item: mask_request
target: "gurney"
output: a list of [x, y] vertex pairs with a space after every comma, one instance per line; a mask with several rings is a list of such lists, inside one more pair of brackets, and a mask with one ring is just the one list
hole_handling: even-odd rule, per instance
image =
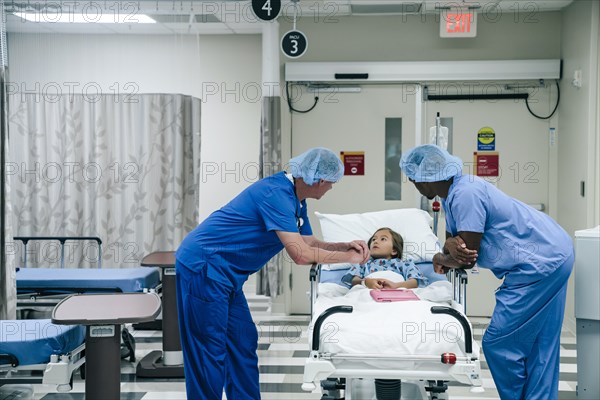
[[[27, 237], [21, 236], [14, 239], [24, 242], [22, 265], [17, 271], [16, 277], [18, 302], [16, 306], [20, 309], [31, 307], [53, 307], [62, 299], [71, 294], [92, 293], [131, 293], [149, 291], [158, 291], [160, 287], [160, 271], [156, 268], [139, 267], [133, 268], [102, 268], [101, 247], [102, 241], [96, 237]], [[65, 243], [72, 240], [83, 241], [95, 241], [98, 246], [97, 268], [64, 268], [64, 255]], [[27, 243], [36, 240], [54, 240], [60, 242], [60, 268], [32, 267], [27, 267]]]
[[311, 269], [311, 309], [312, 319], [309, 329], [310, 354], [305, 363], [302, 389], [313, 392], [320, 385], [324, 394], [322, 399], [351, 398], [366, 398], [364, 390], [359, 397], [356, 383], [365, 381], [372, 382], [376, 379], [387, 384], [402, 381], [402, 389], [411, 384], [414, 390], [410, 398], [445, 398], [449, 381], [471, 386], [473, 391], [482, 391], [479, 345], [472, 339], [472, 328], [465, 314], [467, 273], [463, 270], [452, 270], [447, 276], [433, 272], [432, 257], [440, 248], [437, 238], [431, 231], [432, 218], [424, 210], [404, 209], [361, 214], [337, 215], [316, 213], [320, 221], [324, 240], [328, 242], [344, 242], [356, 239], [368, 239], [377, 228], [388, 227], [400, 233], [404, 239], [404, 258], [414, 261], [431, 283], [428, 287], [413, 290], [420, 300], [377, 303], [370, 297], [370, 290], [359, 285], [349, 289], [341, 284], [340, 279], [348, 270], [350, 264], [314, 265]]
[[30, 383], [40, 379], [32, 375], [33, 371], [43, 372], [42, 383], [57, 385], [57, 391], [61, 392], [71, 390], [73, 379], [73, 373], [84, 364], [85, 359], [82, 355], [85, 337], [85, 327], [77, 325], [55, 325], [48, 318], [38, 320], [10, 320], [0, 321], [0, 383], [4, 384], [19, 383]]
[[[31, 237], [20, 236], [14, 238], [24, 243], [23, 250], [22, 267], [18, 269], [16, 274], [17, 294], [17, 311], [23, 320], [33, 315], [39, 315], [46, 317], [60, 301], [73, 294], [126, 293], [157, 292], [162, 288], [159, 268], [140, 267], [130, 268], [102, 268], [101, 247], [101, 239], [94, 237]], [[32, 267], [27, 267], [27, 243], [37, 240], [46, 240], [58, 241], [60, 245], [60, 268]], [[65, 245], [66, 241], [93, 241], [98, 247], [97, 268], [65, 268]], [[122, 336], [124, 347], [124, 357], [128, 357], [131, 362], [135, 361], [135, 340], [125, 327], [122, 331]]]

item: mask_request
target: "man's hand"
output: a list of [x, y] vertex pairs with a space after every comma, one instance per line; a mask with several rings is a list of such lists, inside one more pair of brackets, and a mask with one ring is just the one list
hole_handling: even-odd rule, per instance
[[354, 249], [350, 249], [345, 253], [350, 256], [347, 262], [354, 264], [363, 264], [367, 262], [369, 257], [369, 252], [365, 255], [362, 251]]
[[439, 274], [445, 274], [451, 269], [445, 266], [444, 267], [443, 260], [444, 256], [442, 253], [438, 253], [436, 254], [435, 254], [432, 261], [433, 263], [434, 271]]
[[468, 249], [463, 239], [459, 236], [456, 236], [446, 239], [444, 246], [448, 251], [450, 256], [459, 263], [463, 265], [472, 265], [476, 262], [478, 255], [477, 251]]
[[366, 263], [369, 260], [370, 256], [370, 252], [367, 243], [363, 240], [355, 240], [353, 241], [348, 243], [348, 251], [353, 250], [358, 252], [363, 255], [363, 259], [360, 261], [355, 263], [362, 264]]

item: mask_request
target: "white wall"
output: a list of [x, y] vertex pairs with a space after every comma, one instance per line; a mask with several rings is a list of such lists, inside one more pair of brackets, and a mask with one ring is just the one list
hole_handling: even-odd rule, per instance
[[[600, 201], [598, 196], [599, 176], [598, 165], [599, 159], [598, 144], [599, 140], [598, 125], [599, 113], [598, 106], [598, 49], [599, 43], [598, 28], [600, 16], [600, 4], [596, 1], [579, 1], [574, 2], [563, 11], [562, 20], [561, 54], [563, 61], [563, 78], [561, 82], [561, 104], [559, 108], [558, 171], [558, 198], [559, 210], [558, 221], [572, 236], [576, 230], [593, 227], [598, 224]], [[572, 276], [570, 282], [566, 308], [566, 321], [574, 325], [574, 289]], [[581, 70], [583, 79], [581, 89], [571, 85], [574, 70]], [[586, 185], [585, 198], [580, 195], [580, 184], [584, 180]]]
[[[443, 39], [439, 37], [439, 17], [435, 15], [359, 17], [303, 18], [297, 22], [297, 29], [305, 33], [308, 39], [307, 52], [297, 62], [320, 61], [412, 61], [522, 59], [560, 59], [560, 37], [561, 15], [558, 11], [531, 15], [508, 13], [501, 15], [479, 15], [477, 37], [473, 39]], [[289, 115], [287, 105], [283, 103], [282, 131], [285, 143], [298, 142], [292, 136], [298, 133], [294, 122], [302, 119], [303, 115]], [[369, 210], [374, 206], [366, 201], [356, 205], [358, 198], [352, 195], [353, 188], [349, 188], [347, 193], [337, 193], [335, 195], [352, 199], [354, 208]], [[345, 132], [330, 130], [322, 133], [327, 136], [327, 141], [345, 143]], [[483, 285], [472, 285], [474, 295], [489, 296], [489, 287]], [[502, 151], [506, 153], [519, 148], [519, 142], [506, 144]], [[297, 108], [306, 109], [311, 101], [303, 97]], [[292, 29], [291, 24], [281, 22], [280, 34]], [[415, 132], [402, 131], [405, 137], [414, 137]], [[282, 63], [297, 61], [281, 56]], [[433, 121], [423, 121], [423, 127], [429, 127]], [[556, 126], [556, 115], [551, 122]], [[369, 178], [377, 182], [377, 176]], [[524, 118], [535, 118], [527, 114]], [[551, 182], [556, 176], [549, 176]], [[336, 191], [343, 190], [341, 185]]]
[[20, 90], [40, 90], [49, 97], [59, 92], [68, 95], [69, 91], [80, 94], [85, 89], [91, 98], [99, 90], [109, 93], [180, 93], [202, 98], [202, 139], [201, 158], [205, 172], [200, 179], [204, 181], [200, 188], [200, 220], [225, 203], [256, 179], [260, 140], [260, 102], [261, 64], [261, 39], [259, 35], [187, 36], [143, 35], [69, 35], [33, 34], [8, 34], [10, 81]]

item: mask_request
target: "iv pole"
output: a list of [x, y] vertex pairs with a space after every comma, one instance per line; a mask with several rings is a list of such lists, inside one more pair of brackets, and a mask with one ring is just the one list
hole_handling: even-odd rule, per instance
[[[436, 237], [438, 233], [438, 224], [439, 214], [441, 206], [438, 196], [436, 196], [432, 204], [433, 218], [433, 230]], [[439, 146], [439, 140], [441, 133], [441, 121], [440, 114], [441, 113], [437, 112], [436, 121], [436, 129], [435, 140], [434, 144]]]

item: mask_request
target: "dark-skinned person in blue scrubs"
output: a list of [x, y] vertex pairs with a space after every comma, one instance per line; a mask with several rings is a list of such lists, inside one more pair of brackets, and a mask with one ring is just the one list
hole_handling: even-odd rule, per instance
[[184, 239], [176, 253], [177, 293], [178, 314], [186, 382], [187, 398], [195, 400], [222, 400], [223, 388], [229, 400], [249, 400], [260, 399], [258, 360], [257, 354], [258, 336], [242, 287], [248, 276], [262, 268], [265, 263], [284, 248], [295, 263], [302, 264], [342, 262], [363, 263], [369, 259], [369, 249], [363, 240], [341, 243], [328, 243], [317, 240], [313, 235], [308, 216], [306, 199], [320, 199], [343, 176], [344, 166], [334, 152], [324, 148], [313, 148], [289, 161], [289, 173], [280, 172], [255, 182], [219, 210], [215, 211]]
[[400, 167], [421, 194], [429, 199], [439, 196], [442, 200], [446, 223], [446, 240], [442, 252], [435, 255], [433, 261], [435, 270], [440, 273], [449, 268], [470, 268], [476, 263], [481, 267], [490, 269], [503, 282], [496, 292], [496, 306], [482, 342], [484, 354], [501, 399], [510, 400], [554, 400], [558, 397], [560, 338], [566, 300], [567, 284], [574, 262], [574, 252], [572, 238], [549, 216], [505, 194], [492, 184], [476, 176], [462, 174], [463, 161], [436, 145], [422, 145], [408, 151], [401, 158]]

